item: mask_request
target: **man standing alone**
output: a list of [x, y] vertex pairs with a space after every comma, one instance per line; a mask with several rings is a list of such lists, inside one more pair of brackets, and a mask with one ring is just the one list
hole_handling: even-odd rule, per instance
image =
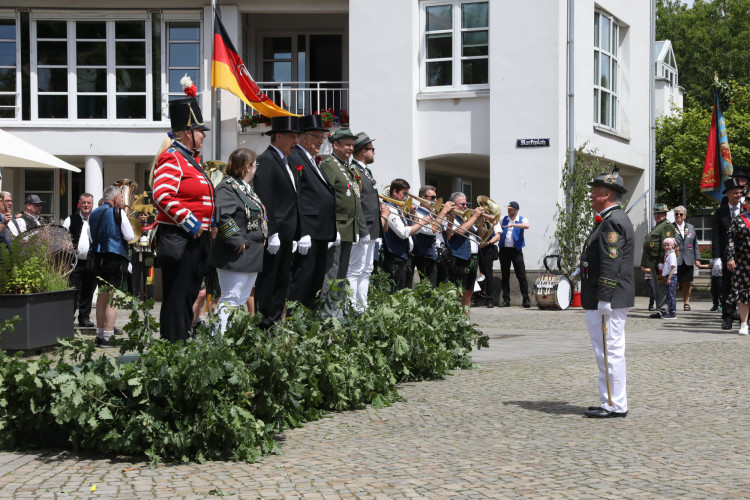
[[93, 209], [93, 195], [89, 193], [82, 193], [78, 203], [79, 212], [65, 219], [63, 225], [71, 234], [71, 238], [78, 255], [78, 260], [76, 266], [70, 275], [69, 280], [70, 286], [76, 289], [74, 297], [74, 315], [77, 310], [79, 327], [90, 328], [95, 326], [90, 317], [93, 295], [97, 286], [95, 270], [87, 268], [87, 260], [89, 248], [91, 243], [88, 233], [88, 221]]
[[510, 307], [510, 266], [513, 266], [523, 300], [522, 304], [523, 308], [530, 308], [530, 302], [523, 255], [522, 250], [525, 245], [524, 231], [530, 227], [529, 220], [517, 214], [520, 208], [517, 202], [511, 201], [507, 207], [508, 213], [501, 221], [502, 231], [499, 241], [500, 251], [499, 255], [501, 267], [503, 294], [503, 301], [499, 307]]
[[628, 309], [634, 305], [633, 256], [634, 233], [631, 222], [620, 206], [622, 195], [627, 192], [623, 185], [623, 181], [616, 169], [610, 173], [601, 173], [590, 183], [592, 206], [600, 218], [588, 237], [581, 255], [580, 269], [581, 279], [581, 298], [587, 326], [599, 369], [598, 386], [600, 405], [590, 407], [583, 413], [590, 418], [626, 417], [628, 411], [626, 390], [625, 327]]

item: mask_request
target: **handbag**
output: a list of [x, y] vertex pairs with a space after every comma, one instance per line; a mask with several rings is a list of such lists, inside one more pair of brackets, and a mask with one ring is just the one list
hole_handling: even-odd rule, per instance
[[99, 222], [95, 236], [90, 246], [89, 250], [87, 254], [86, 265], [86, 269], [90, 271], [95, 271], [97, 267], [96, 265], [96, 261], [98, 257], [98, 253], [96, 250], [98, 243], [101, 227], [101, 222], [107, 211], [110, 207], [107, 207], [99, 220]]

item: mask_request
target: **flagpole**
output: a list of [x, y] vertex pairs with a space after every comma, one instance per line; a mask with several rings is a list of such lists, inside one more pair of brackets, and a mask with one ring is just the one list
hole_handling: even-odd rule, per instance
[[[221, 122], [221, 98], [220, 89], [212, 87], [212, 128], [214, 132], [213, 139], [213, 159], [217, 160], [221, 160], [221, 130], [220, 126]], [[214, 46], [216, 10], [218, 7], [218, 0], [212, 0], [212, 15], [211, 32], [212, 72], [213, 70], [213, 62]]]

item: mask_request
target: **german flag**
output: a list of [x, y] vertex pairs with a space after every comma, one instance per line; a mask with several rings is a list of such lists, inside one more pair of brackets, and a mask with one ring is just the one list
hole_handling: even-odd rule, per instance
[[235, 95], [261, 114], [268, 117], [285, 116], [299, 116], [284, 110], [278, 106], [266, 95], [261, 91], [249, 73], [233, 45], [221, 21], [217, 9], [214, 24], [214, 43], [212, 67], [212, 78], [211, 83], [212, 87], [223, 89]]

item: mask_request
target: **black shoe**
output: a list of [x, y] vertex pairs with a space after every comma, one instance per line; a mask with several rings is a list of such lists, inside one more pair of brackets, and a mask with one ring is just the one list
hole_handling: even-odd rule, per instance
[[119, 328], [115, 327], [113, 330], [115, 335], [121, 335], [123, 334], [123, 330]]
[[96, 347], [103, 348], [112, 348], [117, 347], [111, 344], [111, 339], [103, 339], [105, 338], [96, 337], [95, 342]]
[[655, 306], [651, 305], [649, 305], [648, 310], [651, 311], [655, 311]]
[[83, 319], [85, 320], [79, 320], [78, 325], [79, 323], [79, 327], [84, 328], [94, 328], [95, 324], [88, 319]]
[[486, 303], [486, 307], [489, 308], [494, 308], [494, 302], [491, 300], [487, 300]]
[[727, 319], [729, 320], [724, 320], [721, 327], [722, 330], [731, 330], [732, 328], [732, 319]]
[[710, 309], [710, 311], [717, 311], [719, 307], [718, 304], [714, 304]]
[[589, 409], [584, 412], [584, 415], [589, 418], [609, 418], [618, 417], [623, 418], [627, 416], [627, 412], [617, 412], [611, 411], [598, 407], [594, 408], [596, 409]]
[[734, 312], [732, 315], [732, 319], [735, 321], [741, 321], [740, 317], [738, 312]]
[[529, 299], [527, 299], [523, 301], [522, 306], [524, 308], [530, 308], [531, 306]]
[[597, 410], [601, 408], [600, 406], [590, 406], [586, 409], [589, 411], [592, 411]]
[[499, 304], [499, 307], [510, 307], [510, 302], [511, 301], [505, 300], [503, 302]]
[[662, 317], [661, 313], [659, 312], [657, 312], [652, 314], [648, 317], [655, 319], [661, 319]]

